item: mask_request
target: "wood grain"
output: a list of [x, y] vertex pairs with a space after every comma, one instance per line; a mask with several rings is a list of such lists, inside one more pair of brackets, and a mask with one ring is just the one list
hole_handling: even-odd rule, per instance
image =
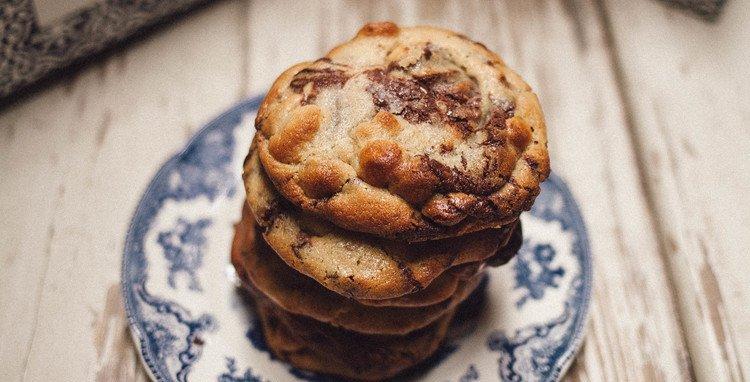
[[[605, 17], [610, 20], [613, 47], [616, 52], [616, 67], [632, 118], [629, 128], [638, 143], [638, 162], [644, 176], [650, 207], [657, 220], [657, 230], [679, 302], [679, 309], [694, 363], [696, 376], [701, 380], [740, 381], [750, 376], [750, 282], [747, 273], [750, 265], [750, 201], [750, 100], [750, 77], [747, 64], [750, 60], [750, 26], [747, 21], [750, 5], [746, 2], [730, 2], [722, 18], [716, 24], [704, 23], [674, 9], [647, 2], [637, 9], [616, 1], [606, 3]], [[638, 16], [644, 13], [654, 14], [648, 20]]]
[[[337, 43], [349, 39], [365, 21], [387, 19], [406, 24], [433, 24], [457, 30], [479, 40], [498, 52], [538, 90], [548, 119], [554, 169], [567, 180], [579, 200], [589, 227], [595, 258], [595, 292], [588, 338], [582, 357], [570, 377], [597, 380], [685, 380], [690, 376], [687, 353], [681, 335], [663, 261], [658, 252], [654, 233], [634, 159], [634, 148], [627, 132], [623, 109], [597, 9], [593, 3], [499, 2], [436, 1], [400, 4], [393, 2], [325, 2], [321, 4], [277, 1], [252, 3], [249, 20], [253, 25], [251, 46], [263, 46], [263, 56], [254, 55], [250, 61], [252, 88], [266, 88], [279, 72], [295, 62], [320, 56]], [[271, 15], [291, 9], [294, 15], [306, 15], [317, 23], [284, 23], [280, 30], [289, 36], [299, 36], [274, 41], [271, 47], [263, 31], [279, 30], [278, 18]], [[289, 57], [283, 52], [297, 52], [298, 57]], [[311, 37], [325, 43], [312, 44]]]
[[733, 1], [717, 24], [707, 24], [649, 0], [634, 6], [627, 2], [574, 0], [548, 1], [312, 1], [221, 1], [163, 31], [0, 114], [0, 207], [5, 217], [0, 222], [0, 380], [146, 380], [127, 332], [119, 295], [119, 265], [127, 224], [144, 187], [165, 159], [184, 144], [197, 128], [246, 95], [262, 93], [282, 70], [296, 62], [319, 57], [336, 44], [351, 37], [366, 21], [389, 19], [404, 24], [430, 24], [455, 29], [488, 45], [529, 81], [540, 96], [548, 122], [553, 170], [566, 179], [580, 204], [589, 232], [594, 259], [595, 286], [586, 343], [565, 379], [580, 381], [612, 381], [742, 380], [750, 374], [750, 286], [744, 272], [750, 265], [750, 176], [747, 154], [750, 149], [749, 69], [747, 3]]
[[0, 115], [0, 196], [2, 242], [0, 258], [0, 381], [136, 380], [143, 377], [126, 331], [117, 294], [123, 241], [133, 210], [148, 182], [167, 157], [181, 147], [196, 129], [241, 98], [241, 61], [239, 53], [244, 35], [237, 13], [245, 9], [238, 2], [223, 2], [209, 8], [94, 66]]

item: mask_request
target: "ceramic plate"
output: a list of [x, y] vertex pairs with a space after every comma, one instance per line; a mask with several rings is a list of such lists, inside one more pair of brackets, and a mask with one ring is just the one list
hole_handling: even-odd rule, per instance
[[[154, 177], [137, 207], [127, 235], [122, 266], [122, 285], [126, 310], [135, 344], [150, 375], [156, 381], [326, 381], [330, 378], [297, 370], [274, 358], [266, 347], [255, 316], [236, 280], [229, 258], [234, 223], [239, 219], [244, 192], [240, 177], [242, 164], [252, 138], [254, 114], [261, 99], [255, 98], [239, 104], [204, 127], [179, 154], [168, 161]], [[531, 212], [522, 215], [525, 238], [521, 251], [508, 265], [490, 269], [484, 287], [471, 298], [478, 300], [462, 312], [449, 339], [436, 355], [402, 379], [417, 381], [494, 381], [499, 380], [550, 381], [559, 380], [580, 347], [589, 304], [592, 279], [589, 246], [585, 228], [575, 200], [562, 180], [553, 174], [544, 184]]]

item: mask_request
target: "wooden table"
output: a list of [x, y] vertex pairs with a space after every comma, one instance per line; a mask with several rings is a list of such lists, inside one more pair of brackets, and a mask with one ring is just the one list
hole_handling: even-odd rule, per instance
[[690, 380], [721, 381], [750, 379], [750, 74], [750, 1], [731, 0], [718, 22], [710, 24], [651, 0], [623, 1], [536, 1], [322, 2], [284, 1], [223, 1], [210, 6], [0, 112], [0, 381], [146, 380], [126, 328], [119, 287], [120, 264], [126, 229], [137, 202], [153, 174], [201, 125], [246, 96], [262, 93], [281, 70], [298, 61], [316, 58], [337, 43], [349, 38], [365, 21], [387, 19], [406, 24], [433, 24], [455, 29], [485, 43], [525, 77], [540, 95], [548, 122], [553, 169], [567, 180], [580, 203], [589, 230], [595, 263], [595, 285], [586, 345], [566, 378], [573, 380]]

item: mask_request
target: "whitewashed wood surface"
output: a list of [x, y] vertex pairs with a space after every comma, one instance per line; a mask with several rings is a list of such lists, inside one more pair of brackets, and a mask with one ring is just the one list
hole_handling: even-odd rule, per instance
[[547, 117], [553, 169], [567, 180], [581, 206], [590, 234], [595, 264], [594, 298], [585, 346], [565, 379], [587, 381], [741, 381], [750, 376], [750, 73], [750, 1], [729, 1], [723, 17], [711, 24], [651, 0], [561, 1], [263, 1], [220, 1], [0, 112], [0, 381], [143, 381], [147, 379], [129, 337], [119, 289], [120, 260], [127, 226], [139, 198], [156, 170], [204, 123], [243, 98], [263, 92], [283, 69], [298, 61], [317, 58], [369, 20], [391, 20], [404, 24], [431, 24], [459, 30], [501, 54], [538, 91]]

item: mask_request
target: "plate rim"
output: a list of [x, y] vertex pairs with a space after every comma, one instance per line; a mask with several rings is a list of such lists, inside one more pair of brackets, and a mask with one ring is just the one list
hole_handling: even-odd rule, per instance
[[134, 306], [130, 293], [131, 283], [126, 282], [129, 278], [129, 265], [132, 260], [136, 223], [140, 221], [148, 208], [152, 208], [146, 201], [153, 199], [152, 194], [157, 181], [175, 167], [180, 158], [184, 156], [197, 141], [206, 135], [209, 131], [223, 123], [227, 119], [236, 114], [241, 115], [246, 112], [257, 111], [265, 95], [259, 95], [251, 97], [233, 105], [225, 111], [204, 125], [185, 143], [179, 151], [171, 155], [151, 178], [147, 186], [140, 197], [135, 210], [131, 216], [123, 248], [123, 253], [121, 261], [120, 280], [120, 287], [123, 298], [123, 303], [128, 323], [128, 328], [141, 360], [146, 366], [147, 373], [152, 380], [160, 382], [171, 381], [156, 373], [154, 362], [144, 349], [143, 327], [135, 316], [137, 310]]
[[590, 319], [589, 309], [591, 304], [591, 294], [593, 287], [593, 263], [588, 232], [583, 215], [567, 183], [559, 176], [554, 173], [550, 173], [549, 180], [554, 180], [564, 197], [574, 202], [570, 206], [573, 211], [572, 217], [574, 225], [578, 229], [581, 236], [581, 251], [582, 255], [581, 270], [581, 278], [583, 282], [582, 291], [582, 300], [583, 302], [578, 321], [574, 326], [574, 335], [571, 340], [571, 344], [566, 354], [557, 361], [557, 365], [554, 370], [545, 381], [558, 381], [568, 370], [579, 353], [587, 332], [586, 327]]
[[[171, 155], [151, 178], [147, 186], [143, 191], [129, 222], [122, 253], [120, 276], [120, 287], [129, 331], [141, 362], [146, 365], [145, 370], [151, 380], [159, 382], [164, 382], [173, 380], [159, 374], [154, 360], [145, 348], [142, 323], [136, 316], [137, 311], [132, 300], [132, 283], [128, 282], [130, 265], [133, 258], [136, 223], [140, 223], [145, 213], [155, 206], [147, 201], [154, 199], [153, 192], [158, 180], [174, 168], [182, 157], [190, 150], [197, 141], [205, 136], [208, 132], [221, 125], [228, 119], [236, 115], [241, 117], [245, 113], [257, 111], [263, 101], [265, 94], [250, 97], [233, 105], [201, 127], [177, 152]], [[578, 204], [566, 182], [558, 175], [551, 173], [549, 178], [559, 189], [563, 197], [571, 201], [572, 222], [581, 239], [581, 258], [582, 302], [577, 320], [574, 324], [573, 337], [564, 355], [558, 358], [553, 369], [543, 381], [557, 381], [571, 366], [575, 357], [579, 353], [586, 334], [586, 327], [590, 319], [589, 314], [593, 284], [593, 266], [588, 231], [582, 214]]]

